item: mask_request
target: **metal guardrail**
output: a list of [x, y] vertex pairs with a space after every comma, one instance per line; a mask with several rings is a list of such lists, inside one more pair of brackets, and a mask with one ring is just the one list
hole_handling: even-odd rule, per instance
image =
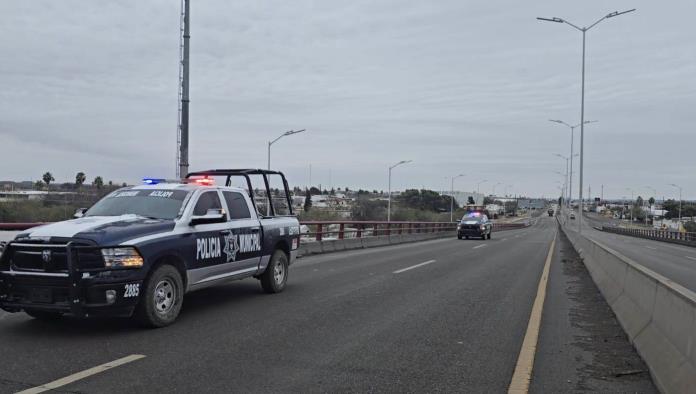
[[665, 230], [653, 229], [625, 228], [606, 226], [602, 226], [602, 231], [626, 235], [656, 240], [675, 241], [682, 241], [679, 243], [692, 243], [696, 246], [696, 232], [682, 232]]
[[[397, 221], [385, 222], [387, 221], [303, 221], [299, 224], [308, 226], [311, 231], [300, 234], [307, 240], [306, 236], [316, 241], [321, 241], [326, 237], [335, 235], [337, 239], [354, 238], [359, 238], [397, 234], [437, 233], [442, 232], [456, 231], [458, 222], [419, 222]], [[510, 229], [515, 229], [527, 227], [529, 223], [493, 223], [493, 231], [498, 231]]]

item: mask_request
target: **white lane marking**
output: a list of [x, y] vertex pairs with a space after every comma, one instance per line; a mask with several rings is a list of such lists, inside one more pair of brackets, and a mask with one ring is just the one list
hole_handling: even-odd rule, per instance
[[506, 241], [507, 239], [508, 238], [505, 238], [501, 239], [501, 241]]
[[696, 261], [696, 257], [688, 256], [684, 256], [685, 258], [690, 259]]
[[484, 244], [483, 244], [476, 246], [471, 249], [477, 249], [482, 247], [486, 247], [488, 245]]
[[510, 385], [509, 384], [508, 393], [528, 393], [530, 383], [532, 375], [533, 368], [543, 310], [544, 303], [549, 275], [556, 239], [555, 233], [553, 240], [549, 249], [538, 287], [537, 294], [533, 304], [532, 310], [523, 342]]
[[395, 274], [397, 274], [413, 269], [426, 265], [436, 262], [436, 260], [431, 260], [421, 263], [408, 267], [392, 272]]
[[82, 371], [54, 381], [49, 383], [22, 391], [16, 394], [36, 394], [56, 389], [74, 382], [108, 370], [119, 366], [147, 357], [143, 355], [134, 354]]
[[519, 233], [518, 235], [515, 235], [515, 238], [519, 238], [520, 237]]
[[657, 248], [655, 247], [644, 245], [644, 247], [652, 250], [657, 250]]

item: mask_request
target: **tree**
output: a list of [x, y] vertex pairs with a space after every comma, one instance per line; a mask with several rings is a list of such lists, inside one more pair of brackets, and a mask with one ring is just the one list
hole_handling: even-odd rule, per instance
[[127, 183], [125, 182], [123, 182], [122, 185], [122, 187], [127, 187]]
[[50, 183], [55, 180], [51, 173], [49, 172], [47, 172], [43, 174], [42, 178], [48, 189], [50, 187]]
[[653, 206], [654, 205], [656, 200], [655, 199], [654, 197], [650, 197], [650, 199], [648, 201], [650, 206]]
[[75, 184], [78, 188], [82, 186], [86, 180], [86, 176], [84, 172], [78, 172], [76, 175], [75, 180]]
[[304, 211], [307, 212], [311, 209], [312, 205], [311, 195], [309, 191], [310, 190], [306, 190], [305, 195], [304, 207]]
[[321, 194], [321, 191], [317, 188], [313, 186], [311, 188], [310, 186], [309, 193], [311, 195], [317, 195]]
[[37, 180], [34, 184], [34, 188], [38, 190], [42, 189], [44, 184], [42, 180]]
[[114, 181], [110, 180], [109, 179], [108, 184], [111, 188], [113, 186], [113, 182]]
[[475, 205], [475, 201], [473, 197], [472, 196], [468, 196], [468, 199], [467, 204], [470, 205]]
[[99, 190], [103, 187], [104, 183], [102, 177], [100, 176], [96, 176], [93, 182], [93, 185]]

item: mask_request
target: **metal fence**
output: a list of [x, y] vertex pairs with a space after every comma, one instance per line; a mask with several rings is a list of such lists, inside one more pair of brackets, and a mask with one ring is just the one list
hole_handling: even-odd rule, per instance
[[656, 229], [624, 228], [608, 226], [603, 226], [602, 231], [626, 235], [650, 239], [663, 241], [696, 245], [696, 232], [682, 232]]
[[[303, 241], [321, 241], [327, 238], [338, 239], [355, 238], [359, 238], [397, 234], [409, 234], [451, 232], [457, 231], [457, 222], [411, 222], [393, 221], [389, 222], [383, 221], [303, 221], [300, 225], [307, 226], [308, 231], [301, 233]], [[517, 229], [527, 227], [529, 223], [493, 223], [493, 231], [498, 231], [510, 229]]]

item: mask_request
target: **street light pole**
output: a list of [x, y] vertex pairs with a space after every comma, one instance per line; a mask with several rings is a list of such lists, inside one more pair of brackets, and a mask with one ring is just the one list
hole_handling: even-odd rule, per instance
[[480, 194], [480, 185], [483, 183], [487, 182], [489, 180], [485, 179], [477, 183], [477, 194]]
[[[548, 120], [552, 122], [561, 124], [567, 127], [571, 130], [570, 153], [569, 179], [568, 182], [569, 186], [568, 197], [568, 206], [570, 209], [570, 200], [572, 200], [572, 190], [573, 162], [573, 158], [579, 156], [579, 154], [574, 154], [574, 129], [582, 125], [581, 124], [571, 125], [561, 120]], [[584, 124], [594, 123], [599, 122], [596, 120], [589, 121], [584, 121]]]
[[388, 214], [387, 221], [390, 222], [391, 216], [390, 217], [391, 207], [391, 179], [392, 169], [400, 165], [405, 164], [411, 162], [411, 160], [403, 160], [389, 167], [388, 176]]
[[497, 182], [497, 183], [493, 185], [492, 190], [492, 194], [494, 198], [495, 196], [495, 192], [496, 186], [501, 185], [503, 184], [501, 182]]
[[466, 175], [464, 174], [460, 174], [455, 176], [451, 177], [451, 196], [450, 194], [451, 200], [450, 218], [450, 222], [453, 222], [453, 216], [454, 196], [454, 180], [460, 177], [462, 177]]
[[583, 27], [581, 28], [567, 21], [557, 17], [551, 18], [536, 18], [539, 20], [560, 23], [565, 23], [577, 30], [582, 32], [582, 57], [581, 100], [581, 106], [580, 129], [581, 133], [580, 140], [580, 169], [579, 192], [579, 209], [578, 232], [581, 233], [582, 229], [583, 201], [583, 194], [584, 148], [584, 126], [585, 122], [584, 118], [585, 90], [585, 64], [586, 32], [599, 23], [606, 19], [612, 18], [630, 12], [635, 11], [635, 9], [625, 11], [621, 12], [615, 11], [604, 16], [588, 27]]
[[303, 132], [306, 130], [304, 129], [300, 129], [302, 130], [291, 130], [284, 133], [275, 139], [271, 141], [268, 141], [267, 152], [267, 169], [270, 170], [271, 164], [271, 147], [272, 145], [283, 137]]
[[630, 220], [632, 224], [633, 222], [633, 212], [635, 205], [634, 194], [634, 190], [630, 188], [626, 188], [626, 190], [631, 192], [631, 203], [630, 216]]
[[678, 185], [674, 184], [670, 184], [670, 185], [679, 189], [679, 197], [680, 201], [679, 206], [679, 219], [680, 225], [681, 227], [682, 211], [682, 187]]

